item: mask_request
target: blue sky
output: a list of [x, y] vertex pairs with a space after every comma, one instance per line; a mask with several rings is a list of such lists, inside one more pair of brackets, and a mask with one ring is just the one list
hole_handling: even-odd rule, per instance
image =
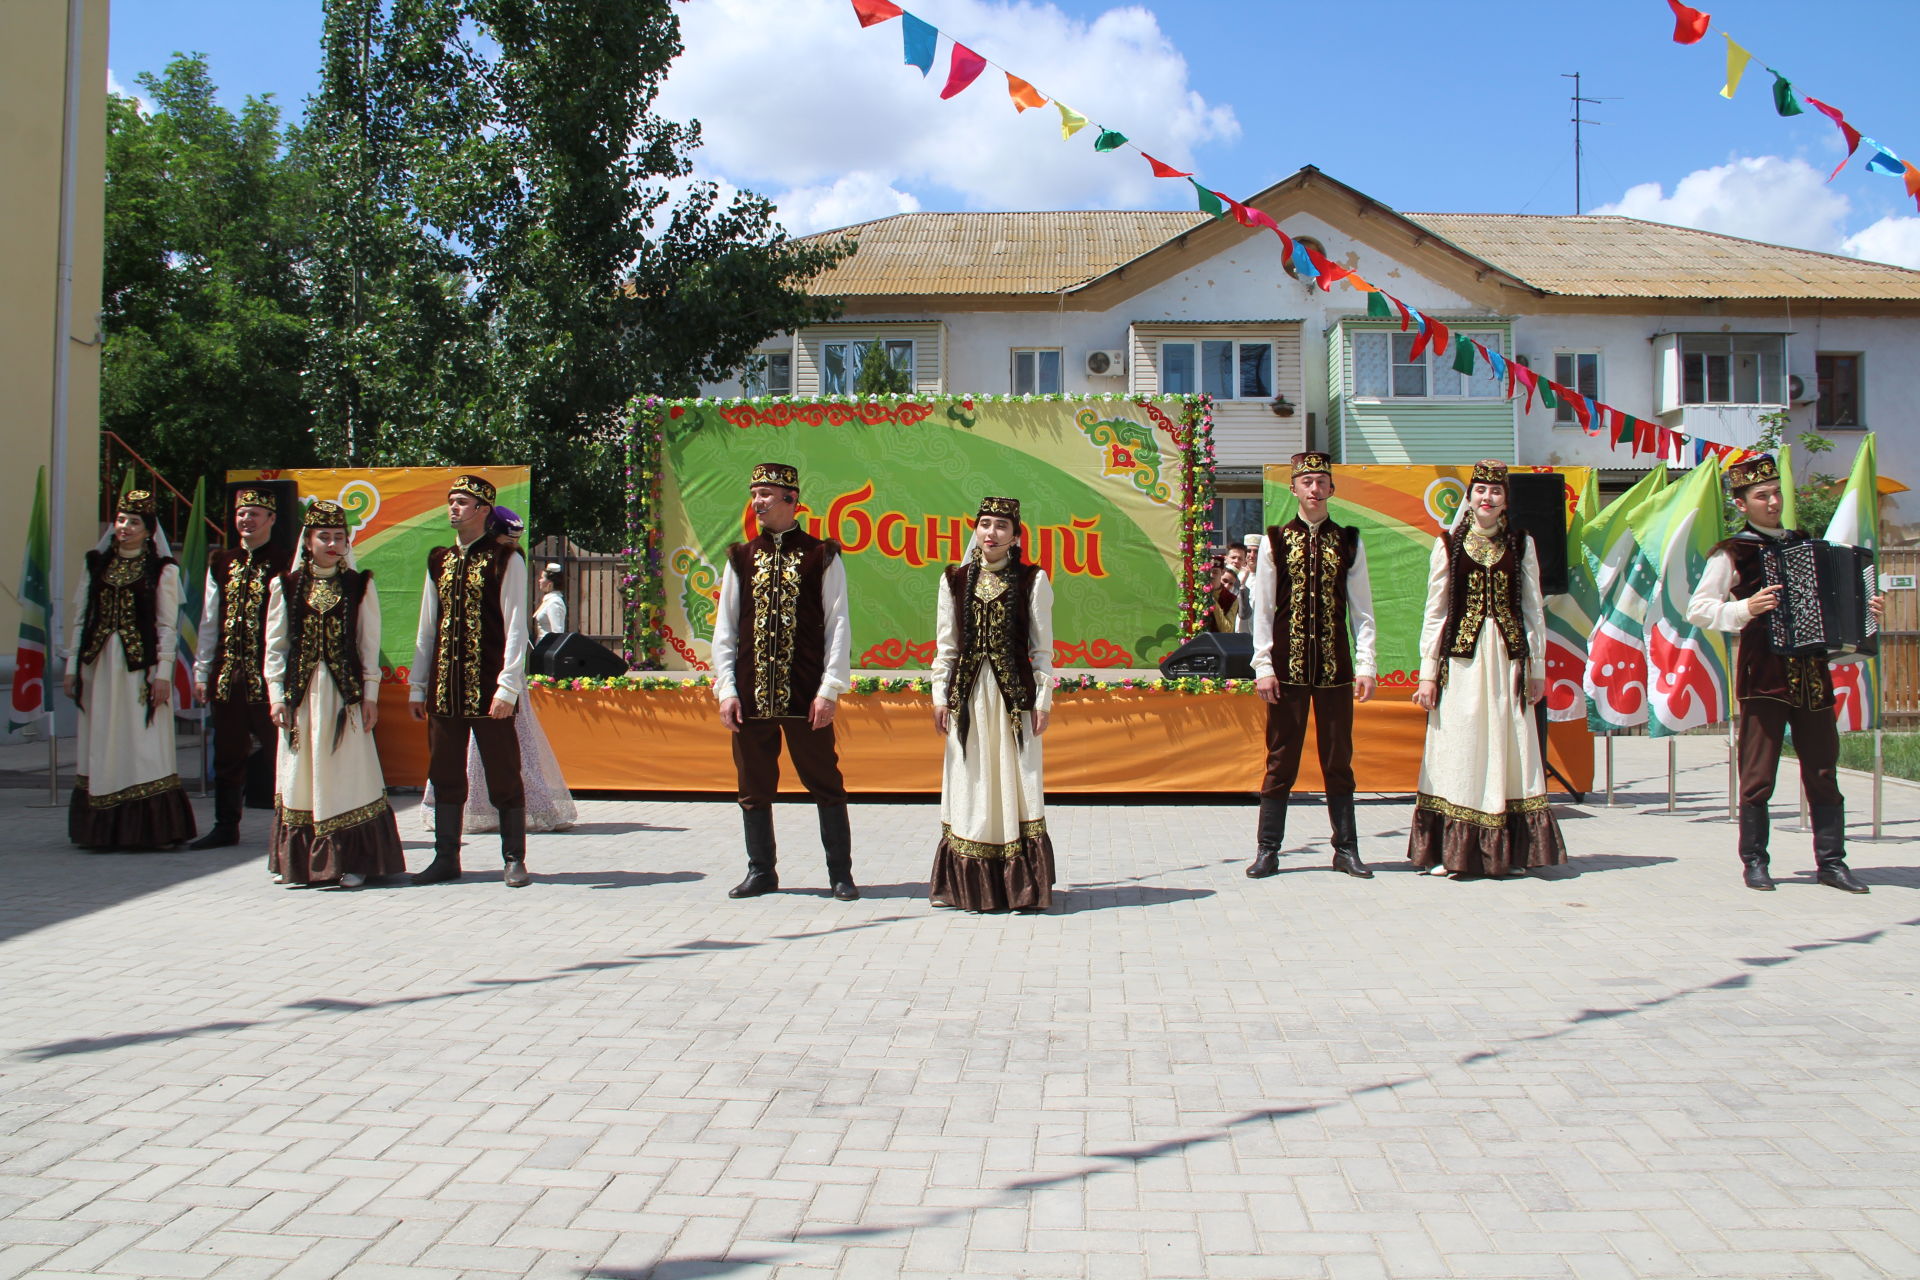
[[[1696, 47], [1675, 46], [1664, 0], [1546, 0], [1522, 6], [1358, 0], [1327, 6], [1194, 0], [1140, 4], [910, 0], [908, 9], [992, 59], [1227, 193], [1247, 196], [1309, 162], [1403, 211], [1572, 212], [1573, 184], [1568, 72], [1581, 71], [1586, 95], [1611, 99], [1587, 109], [1585, 206], [1920, 266], [1920, 220], [1897, 180], [1865, 172], [1858, 157], [1829, 187], [1821, 181], [1840, 157], [1839, 132], [1816, 112], [1782, 120], [1771, 108], [1769, 63], [1891, 149], [1920, 158], [1920, 88], [1904, 63], [1920, 29], [1920, 5], [1908, 0], [1750, 1], [1710, 5], [1717, 31]], [[1149, 180], [1137, 155], [1093, 156], [1088, 133], [1062, 143], [1052, 109], [1016, 115], [994, 70], [951, 102], [937, 100], [948, 54], [943, 41], [931, 82], [901, 62], [899, 21], [861, 31], [846, 0], [692, 0], [681, 8], [687, 45], [662, 104], [707, 126], [701, 174], [774, 197], [800, 232], [908, 209], [1163, 207], [1189, 204], [1183, 183]], [[227, 99], [271, 92], [293, 114], [316, 83], [319, 0], [121, 0], [114, 8], [110, 70], [124, 87], [180, 50], [204, 51]], [[1720, 98], [1726, 46], [1717, 29], [1727, 30], [1755, 55], [1736, 100]]]

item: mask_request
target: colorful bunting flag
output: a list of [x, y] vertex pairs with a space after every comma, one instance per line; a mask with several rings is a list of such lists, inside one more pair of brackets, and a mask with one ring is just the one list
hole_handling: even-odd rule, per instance
[[949, 77], [939, 96], [943, 99], [948, 99], [965, 90], [985, 70], [987, 59], [955, 41], [951, 48]]
[[50, 586], [50, 531], [45, 467], [38, 474], [25, 545], [24, 563], [17, 597], [21, 615], [9, 712], [9, 731], [17, 731], [49, 713], [45, 681], [52, 609]]
[[1866, 168], [1872, 171], [1892, 175], [1901, 175], [1904, 171], [1903, 162], [1890, 150], [1885, 148], [1870, 138], [1863, 138], [1863, 143], [1875, 152], [1866, 163]]
[[1465, 376], [1471, 376], [1476, 368], [1473, 342], [1462, 337], [1456, 339], [1452, 367], [1455, 371]]
[[937, 29], [911, 14], [903, 11], [903, 38], [904, 60], [906, 64], [919, 67], [924, 77], [931, 73], [937, 41]]
[[[1862, 440], [1848, 480], [1824, 534], [1827, 541], [1878, 551], [1877, 449], [1874, 434], [1868, 433]], [[1880, 661], [1850, 655], [1829, 663], [1836, 695], [1835, 714], [1842, 732], [1878, 728]]]
[[1368, 294], [1367, 299], [1367, 315], [1372, 318], [1390, 319], [1392, 314], [1389, 308], [1387, 297], [1381, 292], [1376, 291]]
[[1720, 92], [1721, 96], [1730, 100], [1734, 98], [1748, 63], [1751, 59], [1751, 54], [1723, 32], [1723, 37], [1727, 42], [1726, 67], [1726, 83]]
[[1154, 177], [1161, 178], [1170, 178], [1193, 177], [1191, 172], [1178, 170], [1143, 151], [1142, 156], [1148, 161]]
[[1061, 116], [1063, 140], [1070, 139], [1074, 134], [1091, 123], [1088, 118], [1073, 110], [1062, 102], [1055, 100], [1055, 104]]
[[1009, 72], [1006, 75], [1010, 97], [1019, 112], [1046, 105], [1048, 99], [1039, 93], [1032, 85]]
[[1774, 76], [1773, 97], [1777, 114], [1783, 117], [1803, 114], [1803, 108], [1794, 93], [1791, 83], [1779, 72], [1769, 66], [1768, 71]]
[[1128, 142], [1127, 137], [1119, 132], [1102, 127], [1094, 143], [1094, 151], [1101, 153], [1112, 152]]
[[1305, 279], [1314, 279], [1319, 275], [1309, 256], [1307, 247], [1296, 240], [1291, 247], [1290, 256], [1296, 274]]
[[904, 11], [900, 6], [888, 0], [852, 0], [852, 4], [862, 28], [870, 27], [902, 15]]
[[1673, 40], [1684, 45], [1698, 43], [1708, 31], [1711, 15], [1692, 8], [1676, 0], [1667, 0], [1675, 16], [1676, 23]]
[[1197, 193], [1198, 210], [1216, 219], [1224, 218], [1227, 212], [1223, 197], [1195, 181], [1191, 181]]
[[1808, 96], [1805, 101], [1830, 119], [1842, 132], [1847, 145], [1846, 154], [1829, 177], [1828, 182], [1833, 180], [1853, 156], [1862, 139], [1861, 133], [1846, 120], [1842, 112], [1815, 98]]

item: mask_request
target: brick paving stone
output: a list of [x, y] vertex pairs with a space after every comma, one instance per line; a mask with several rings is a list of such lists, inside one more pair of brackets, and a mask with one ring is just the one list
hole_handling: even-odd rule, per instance
[[[922, 895], [937, 815], [929, 803], [853, 807], [861, 903], [825, 899], [810, 812], [778, 809], [787, 892], [743, 903], [723, 897], [743, 861], [732, 805], [679, 799], [586, 800], [576, 832], [531, 837], [535, 887], [504, 892], [485, 836], [470, 842], [470, 878], [450, 887], [285, 891], [263, 874], [264, 815], [248, 814], [244, 846], [210, 854], [80, 855], [64, 845], [64, 814], [1, 787], [0, 1016], [0, 1276], [129, 1275], [271, 1280], [1028, 1276], [1097, 1280], [1621, 1278], [1920, 1276], [1920, 787], [1886, 787], [1886, 839], [1868, 839], [1866, 781], [1847, 774], [1852, 863], [1875, 892], [1856, 898], [1813, 885], [1808, 837], [1776, 809], [1774, 895], [1742, 890], [1726, 821], [1724, 742], [1681, 739], [1677, 811], [1666, 812], [1664, 745], [1618, 742], [1618, 805], [1559, 805], [1573, 865], [1510, 883], [1434, 881], [1404, 867], [1405, 800], [1363, 797], [1359, 821], [1375, 881], [1328, 873], [1324, 809], [1303, 798], [1280, 877], [1246, 881], [1251, 803], [1055, 804], [1061, 904], [1046, 917], [971, 917], [929, 910]], [[401, 814], [416, 866], [427, 843]]]

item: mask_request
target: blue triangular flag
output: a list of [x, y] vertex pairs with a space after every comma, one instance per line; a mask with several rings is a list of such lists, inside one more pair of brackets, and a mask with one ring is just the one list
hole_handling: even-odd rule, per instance
[[1895, 176], [1903, 175], [1905, 171], [1903, 164], [1895, 154], [1871, 139], [1862, 138], [1863, 146], [1871, 148], [1876, 152], [1865, 166], [1870, 170]]
[[1313, 265], [1302, 244], [1295, 240], [1292, 249], [1292, 263], [1297, 274], [1303, 278], [1312, 279], [1317, 279], [1319, 275], [1318, 271]]
[[937, 29], [907, 12], [903, 12], [903, 30], [904, 60], [906, 64], [919, 67], [924, 76], [930, 73], [935, 56]]

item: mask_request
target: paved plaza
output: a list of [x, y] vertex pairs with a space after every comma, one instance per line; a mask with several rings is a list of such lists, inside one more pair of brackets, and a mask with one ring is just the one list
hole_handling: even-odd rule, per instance
[[[531, 838], [532, 888], [503, 888], [492, 838], [474, 838], [460, 885], [292, 891], [270, 885], [262, 860], [267, 815], [249, 812], [242, 848], [202, 854], [86, 855], [65, 845], [63, 813], [14, 773], [0, 802], [0, 1275], [451, 1280], [456, 1277], [898, 1277], [1279, 1278], [1920, 1276], [1920, 788], [1887, 785], [1884, 839], [1870, 841], [1867, 781], [1847, 777], [1854, 866], [1875, 891], [1861, 898], [1813, 885], [1807, 835], [1775, 831], [1776, 894], [1744, 890], [1726, 817], [1724, 742], [1683, 741], [1676, 812], [1667, 812], [1665, 746], [1623, 742], [1616, 807], [1560, 806], [1573, 865], [1549, 879], [1453, 883], [1412, 874], [1403, 861], [1407, 801], [1363, 798], [1359, 816], [1372, 882], [1327, 872], [1326, 819], [1310, 801], [1297, 809], [1281, 876], [1247, 881], [1253, 803], [1059, 803], [1049, 812], [1065, 892], [1050, 916], [972, 917], [929, 909], [923, 891], [938, 824], [931, 803], [854, 806], [859, 903], [827, 900], [811, 809], [780, 806], [784, 894], [742, 903], [724, 897], [743, 869], [737, 810], [713, 801], [589, 800], [575, 832]], [[414, 867], [429, 855], [407, 797], [401, 821]]]

